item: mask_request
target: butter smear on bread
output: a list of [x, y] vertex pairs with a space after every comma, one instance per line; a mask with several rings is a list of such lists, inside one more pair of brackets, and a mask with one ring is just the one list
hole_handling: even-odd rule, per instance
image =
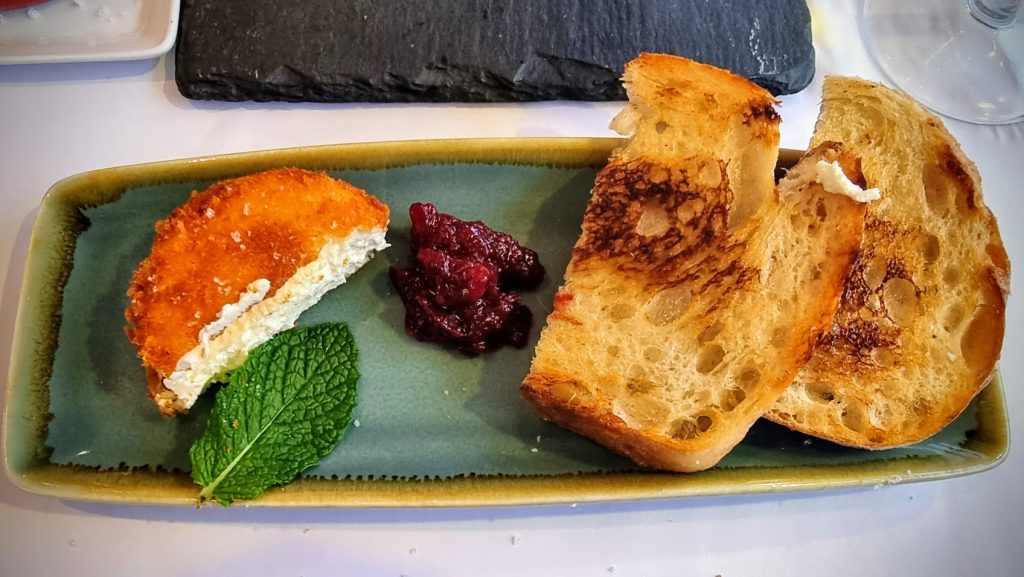
[[817, 179], [828, 192], [835, 194], [842, 194], [857, 202], [865, 203], [880, 199], [880, 191], [876, 188], [865, 189], [852, 182], [843, 171], [838, 161], [831, 161], [819, 160], [815, 166]]

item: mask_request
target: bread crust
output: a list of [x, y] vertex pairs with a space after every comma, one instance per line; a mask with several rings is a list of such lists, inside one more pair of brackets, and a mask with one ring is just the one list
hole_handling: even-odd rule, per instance
[[778, 119], [771, 96], [758, 87], [723, 70], [671, 56], [644, 54], [627, 66], [624, 78], [631, 102], [613, 124], [633, 133], [598, 175], [583, 221], [584, 226], [520, 392], [542, 417], [591, 438], [645, 466], [676, 471], [698, 471], [712, 466], [733, 448], [786, 387], [809, 356], [819, 335], [828, 327], [845, 278], [858, 250], [864, 207], [812, 184], [798, 185], [786, 199], [780, 198], [773, 179], [778, 150]]
[[983, 203], [979, 172], [939, 120], [908, 97], [878, 84], [853, 78], [829, 77], [824, 83], [822, 111], [811, 143], [834, 140], [859, 157], [867, 186], [880, 188], [882, 200], [869, 204], [861, 253], [845, 283], [843, 297], [831, 330], [822, 337], [810, 361], [766, 417], [794, 429], [852, 447], [881, 449], [912, 444], [932, 436], [956, 418], [992, 378], [1002, 344], [1010, 267], [995, 219]]

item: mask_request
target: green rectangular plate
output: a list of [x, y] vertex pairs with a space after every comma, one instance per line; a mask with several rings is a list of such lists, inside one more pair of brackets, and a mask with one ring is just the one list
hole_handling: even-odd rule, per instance
[[[908, 448], [874, 452], [839, 447], [762, 421], [715, 469], [695, 474], [668, 474], [643, 470], [583, 438], [541, 421], [518, 395], [518, 385], [528, 369], [533, 345], [467, 358], [437, 346], [414, 341], [403, 333], [403, 307], [387, 281], [387, 267], [406, 262], [409, 205], [413, 201], [433, 201], [442, 211], [508, 231], [538, 252], [549, 273], [541, 288], [522, 297], [535, 313], [534, 343], [574, 244], [595, 175], [618, 139], [544, 139], [454, 140], [342, 145], [260, 152], [106, 169], [71, 177], [55, 184], [42, 201], [30, 243], [12, 352], [4, 426], [5, 463], [12, 482], [30, 491], [59, 498], [107, 502], [194, 505], [198, 490], [188, 475], [188, 446], [202, 431], [211, 403], [208, 394], [188, 416], [163, 420], [146, 397], [143, 371], [123, 331], [126, 291], [132, 272], [149, 251], [154, 223], [196, 191], [215, 181], [282, 165], [324, 170], [368, 190], [392, 207], [391, 247], [305, 314], [299, 324], [339, 321], [350, 324], [360, 349], [359, 405], [345, 439], [321, 464], [290, 485], [273, 489], [252, 506], [468, 506], [561, 503], [812, 490], [928, 480], [979, 472], [998, 464], [1007, 453], [1008, 427], [1001, 385], [997, 377], [955, 422], [933, 438]], [[800, 153], [783, 150], [779, 166], [791, 166]]]

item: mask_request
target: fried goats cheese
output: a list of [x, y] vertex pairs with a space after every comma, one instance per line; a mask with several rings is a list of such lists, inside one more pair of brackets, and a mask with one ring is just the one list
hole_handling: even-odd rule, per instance
[[385, 235], [389, 220], [389, 207], [365, 191], [321, 173], [285, 167], [216, 183], [205, 191], [193, 193], [189, 200], [156, 225], [156, 235], [150, 255], [139, 265], [128, 291], [127, 333], [146, 368], [149, 394], [166, 417], [187, 411], [210, 382], [242, 364], [249, 351], [295, 323], [301, 313], [363, 266], [375, 253], [386, 248]]

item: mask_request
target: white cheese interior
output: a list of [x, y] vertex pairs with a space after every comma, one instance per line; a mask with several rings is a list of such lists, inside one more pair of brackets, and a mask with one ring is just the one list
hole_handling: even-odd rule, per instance
[[[195, 348], [178, 362], [178, 369], [195, 364], [199, 359], [199, 353], [208, 354], [210, 339], [222, 333], [230, 324], [236, 320], [247, 310], [264, 299], [270, 288], [270, 283], [268, 279], [261, 278], [250, 283], [240, 297], [238, 302], [225, 304], [220, 311], [216, 320], [201, 329], [199, 333], [200, 347]], [[191, 358], [187, 355], [195, 353]]]
[[[264, 298], [270, 283], [264, 279], [255, 280], [240, 297], [239, 302], [224, 306], [219, 319], [200, 330], [198, 345], [181, 357], [174, 372], [163, 380], [164, 386], [175, 394], [186, 407], [191, 407], [213, 377], [241, 366], [251, 349], [267, 341], [276, 334], [293, 326], [302, 312], [318, 302], [324, 294], [342, 284], [377, 252], [387, 247], [384, 229], [377, 229], [370, 231], [356, 230], [344, 239], [332, 239], [325, 243], [315, 260], [300, 268], [270, 298]], [[263, 285], [260, 281], [266, 282], [266, 288], [259, 294]]]

